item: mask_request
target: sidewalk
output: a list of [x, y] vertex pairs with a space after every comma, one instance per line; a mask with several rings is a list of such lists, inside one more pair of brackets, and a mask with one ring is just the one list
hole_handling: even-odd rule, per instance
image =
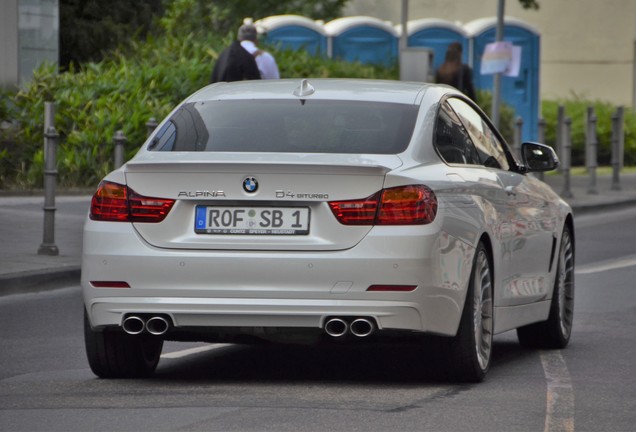
[[[38, 251], [43, 239], [43, 196], [16, 197], [0, 195], [0, 284], [0, 296], [11, 294], [47, 290], [80, 283], [80, 274], [83, 224], [90, 204], [91, 196], [56, 196], [55, 229], [55, 243], [59, 250], [59, 256], [38, 255]], [[621, 191], [611, 191], [611, 177], [605, 176], [599, 177], [597, 183], [598, 194], [594, 195], [588, 194], [589, 176], [571, 177], [571, 191], [574, 197], [565, 199], [572, 205], [576, 216], [587, 212], [624, 206], [636, 205], [636, 174], [623, 174], [620, 179]], [[563, 194], [563, 177], [559, 175], [546, 175], [545, 180], [556, 192]]]

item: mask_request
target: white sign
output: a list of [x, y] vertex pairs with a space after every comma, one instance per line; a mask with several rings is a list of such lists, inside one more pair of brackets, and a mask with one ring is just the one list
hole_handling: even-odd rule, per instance
[[509, 70], [512, 63], [513, 55], [513, 46], [511, 42], [506, 41], [487, 44], [486, 46], [481, 61], [481, 68], [480, 72], [482, 75], [489, 74], [504, 73]]

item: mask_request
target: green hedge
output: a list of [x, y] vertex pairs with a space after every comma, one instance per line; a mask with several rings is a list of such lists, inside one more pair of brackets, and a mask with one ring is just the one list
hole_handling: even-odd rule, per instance
[[[180, 32], [165, 32], [166, 36], [148, 38], [142, 42], [132, 43], [129, 48], [111, 53], [102, 62], [86, 64], [79, 70], [58, 74], [53, 66], [45, 65], [36, 71], [33, 80], [15, 93], [0, 92], [0, 189], [40, 188], [43, 180], [43, 118], [45, 101], [55, 101], [57, 105], [55, 125], [61, 137], [58, 155], [58, 182], [63, 187], [92, 187], [113, 168], [113, 136], [118, 129], [122, 129], [127, 138], [126, 157], [131, 158], [146, 138], [146, 122], [152, 117], [160, 120], [177, 104], [187, 96], [208, 83], [212, 67], [221, 50], [229, 44], [233, 35], [222, 37], [198, 32], [184, 33], [182, 27]], [[281, 51], [269, 46], [275, 55], [283, 78], [318, 77], [347, 77], [397, 79], [397, 66], [387, 68], [335, 61], [310, 55], [302, 51]], [[579, 100], [544, 101], [543, 116], [547, 121], [546, 142], [553, 145], [557, 106], [562, 103], [573, 122], [574, 164], [581, 164], [583, 159], [585, 109], [591, 104], [595, 106], [598, 119], [599, 153], [601, 163], [608, 163], [611, 132], [611, 116], [615, 109], [611, 104]], [[626, 164], [636, 164], [636, 118], [631, 110], [626, 110]], [[501, 115], [501, 130], [508, 141], [512, 143], [514, 112], [504, 105]], [[490, 93], [480, 91], [477, 100], [486, 113], [490, 113]], [[175, 23], [163, 20], [166, 28]], [[185, 4], [192, 0], [180, 0]]]
[[[546, 124], [546, 143], [554, 147], [556, 140], [557, 116], [559, 106], [564, 106], [565, 116], [571, 118], [572, 156], [572, 166], [585, 165], [585, 153], [587, 110], [590, 106], [594, 107], [597, 120], [598, 159], [600, 165], [607, 165], [611, 163], [612, 116], [616, 111], [616, 106], [605, 102], [589, 100], [576, 97], [566, 100], [547, 100], [542, 103], [542, 114]], [[626, 165], [636, 165], [636, 115], [632, 109], [624, 109], [624, 122], [625, 139], [624, 161]]]
[[[1, 120], [10, 120], [15, 126], [3, 129], [0, 139], [0, 188], [37, 188], [42, 186], [43, 170], [43, 117], [45, 101], [55, 101], [58, 106], [54, 125], [61, 137], [58, 153], [58, 183], [64, 187], [82, 187], [94, 185], [113, 168], [113, 136], [118, 129], [122, 129], [127, 138], [126, 157], [132, 157], [144, 141], [147, 130], [145, 124], [152, 116], [159, 121], [177, 104], [187, 96], [208, 83], [214, 61], [222, 49], [229, 44], [231, 37], [197, 40], [192, 36], [184, 38], [168, 36], [160, 39], [152, 38], [133, 46], [132, 51], [112, 53], [105, 61], [85, 65], [81, 70], [58, 74], [54, 66], [46, 65], [37, 70], [32, 81], [14, 95], [4, 93], [0, 107]], [[397, 70], [335, 61], [313, 57], [304, 52], [275, 51], [282, 77], [332, 77], [395, 78]]]

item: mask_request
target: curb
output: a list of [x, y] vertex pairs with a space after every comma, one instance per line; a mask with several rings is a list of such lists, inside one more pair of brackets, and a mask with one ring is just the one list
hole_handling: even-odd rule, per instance
[[53, 290], [71, 285], [76, 285], [80, 283], [81, 270], [80, 266], [68, 266], [68, 267], [57, 269], [48, 269], [8, 274], [0, 277], [0, 285], [2, 288], [0, 291], [0, 297], [15, 294], [19, 294], [30, 293]]
[[597, 204], [571, 204], [572, 210], [574, 216], [586, 214], [590, 214], [610, 210], [617, 210], [630, 207], [636, 206], [636, 198], [632, 198], [623, 200], [619, 201]]

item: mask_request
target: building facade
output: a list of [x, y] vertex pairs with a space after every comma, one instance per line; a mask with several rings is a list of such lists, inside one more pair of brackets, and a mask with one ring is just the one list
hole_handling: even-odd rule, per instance
[[31, 78], [34, 70], [45, 61], [57, 64], [59, 53], [59, 0], [0, 0], [0, 64], [0, 88], [12, 88]]

